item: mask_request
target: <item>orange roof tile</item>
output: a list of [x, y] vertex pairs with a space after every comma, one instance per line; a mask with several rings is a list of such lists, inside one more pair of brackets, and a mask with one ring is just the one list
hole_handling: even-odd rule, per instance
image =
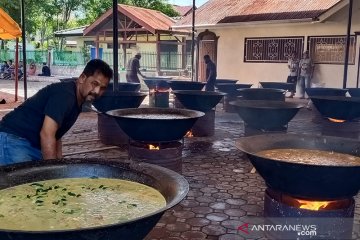
[[[118, 4], [119, 17], [121, 14], [125, 15], [131, 19], [146, 30], [154, 33], [158, 31], [171, 31], [171, 26], [175, 25], [175, 21], [171, 18], [164, 14], [159, 11], [121, 4]], [[94, 35], [102, 26], [111, 24], [112, 25], [111, 21], [112, 17], [112, 9], [110, 9], [101, 16], [93, 23], [84, 30], [84, 35]]]
[[[235, 0], [209, 0], [209, 1], [196, 10], [196, 25], [222, 23], [252, 21], [261, 21], [285, 19], [300, 19], [317, 17], [331, 8], [343, 0]], [[191, 25], [192, 19], [191, 15], [189, 15], [176, 23], [176, 26]]]
[[183, 6], [173, 5], [174, 10], [180, 14], [180, 16], [184, 16], [188, 14], [192, 9], [192, 6]]

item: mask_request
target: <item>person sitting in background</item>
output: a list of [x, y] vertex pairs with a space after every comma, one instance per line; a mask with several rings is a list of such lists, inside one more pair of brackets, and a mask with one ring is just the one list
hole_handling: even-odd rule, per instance
[[6, 69], [10, 67], [9, 66], [6, 61], [2, 61], [0, 69], [0, 73], [6, 72], [5, 71]]
[[12, 60], [8, 60], [7, 65], [8, 63], [8, 67], [5, 69], [3, 77], [5, 79], [11, 79], [12, 77], [12, 75], [15, 69], [15, 67]]
[[33, 76], [36, 74], [36, 64], [33, 62], [31, 62], [29, 66], [28, 75]]
[[51, 76], [51, 72], [49, 67], [47, 65], [45, 61], [43, 64], [42, 71], [42, 73], [40, 74], [37, 75], [39, 76]]

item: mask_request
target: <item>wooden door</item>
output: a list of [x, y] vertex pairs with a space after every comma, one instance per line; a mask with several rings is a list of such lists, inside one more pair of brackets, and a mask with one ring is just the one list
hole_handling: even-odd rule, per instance
[[207, 29], [205, 32], [199, 34], [199, 63], [199, 74], [198, 72], [199, 77], [199, 81], [203, 82], [206, 81], [206, 65], [203, 59], [204, 55], [209, 55], [212, 60], [216, 65], [217, 63], [217, 42], [218, 38], [213, 32], [209, 32]]

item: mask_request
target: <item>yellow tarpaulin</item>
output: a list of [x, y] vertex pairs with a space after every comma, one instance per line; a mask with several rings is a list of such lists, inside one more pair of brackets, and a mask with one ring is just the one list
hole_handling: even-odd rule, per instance
[[18, 24], [1, 8], [0, 9], [0, 39], [8, 40], [11, 39], [15, 39], [21, 37], [21, 30]]

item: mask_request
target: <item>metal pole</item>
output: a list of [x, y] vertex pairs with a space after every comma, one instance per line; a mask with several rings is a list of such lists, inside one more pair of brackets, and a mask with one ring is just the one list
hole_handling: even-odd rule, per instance
[[196, 0], [193, 0], [192, 19], [192, 48], [191, 63], [192, 79], [193, 82], [194, 80], [194, 64], [195, 44], [195, 10], [196, 6], [195, 4]]
[[23, 69], [24, 75], [23, 73], [24, 89], [24, 100], [28, 99], [27, 98], [27, 85], [26, 66], [26, 43], [25, 24], [25, 11], [24, 0], [21, 0], [21, 19], [22, 37], [22, 44], [23, 62]]
[[119, 77], [118, 72], [118, 28], [118, 2], [117, 0], [113, 0], [113, 63], [114, 77], [113, 82], [114, 80], [113, 89], [115, 92], [118, 88]]
[[349, 49], [350, 47], [350, 36], [352, 20], [352, 14], [353, 4], [353, 0], [349, 0], [349, 5], [348, 22], [347, 30], [346, 45], [345, 56], [344, 69], [343, 86], [343, 88], [346, 88], [347, 85], [348, 69]]

